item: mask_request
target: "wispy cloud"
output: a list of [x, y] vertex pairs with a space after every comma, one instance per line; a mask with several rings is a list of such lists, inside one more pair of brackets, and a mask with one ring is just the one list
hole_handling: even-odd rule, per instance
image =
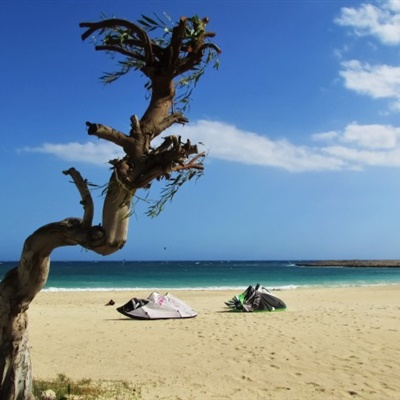
[[355, 146], [359, 148], [376, 149], [383, 149], [392, 150], [399, 147], [400, 139], [400, 128], [396, 128], [389, 125], [380, 125], [376, 124], [366, 125], [360, 125], [356, 123], [347, 125], [343, 132], [337, 133], [337, 141]]
[[108, 165], [108, 160], [115, 159], [120, 157], [124, 154], [119, 147], [111, 143], [102, 141], [92, 142], [80, 143], [74, 142], [63, 144], [56, 144], [46, 143], [39, 147], [25, 147], [18, 150], [20, 151], [34, 153], [50, 154], [64, 160], [72, 162], [82, 162], [97, 165]]
[[376, 38], [386, 45], [396, 45], [400, 44], [400, 2], [397, 0], [384, 0], [375, 5], [367, 3], [363, 3], [358, 8], [346, 7], [342, 8], [340, 16], [334, 20], [339, 25], [352, 28], [354, 33], [358, 36], [372, 36]]
[[[361, 125], [353, 122], [340, 131], [333, 131], [318, 133], [309, 136], [315, 144], [314, 146], [294, 144], [285, 139], [273, 140], [264, 135], [239, 129], [233, 125], [218, 121], [201, 120], [178, 129], [174, 128], [174, 133], [190, 139], [193, 143], [199, 142], [204, 143], [209, 152], [210, 158], [256, 166], [282, 169], [291, 172], [361, 170], [369, 166], [400, 167], [400, 129], [389, 125]], [[73, 162], [82, 162], [106, 166], [109, 159], [120, 157], [122, 154], [116, 146], [105, 142], [99, 141], [86, 143], [46, 144], [40, 147], [22, 149], [25, 151], [51, 154], [62, 159]]]
[[[375, 4], [363, 3], [356, 7], [345, 7], [341, 9], [340, 16], [335, 19], [335, 23], [339, 25], [350, 29], [352, 33], [359, 37], [369, 36], [378, 40], [381, 44], [391, 46], [400, 45], [400, 0], [384, 0]], [[390, 106], [390, 110], [396, 112], [400, 112], [400, 67], [383, 64], [372, 65], [369, 63], [353, 59], [349, 61], [342, 61], [339, 74], [343, 79], [346, 88], [360, 94], [369, 96], [374, 99], [381, 99], [385, 98], [391, 100]]]
[[332, 146], [322, 149], [327, 155], [339, 158], [350, 165], [351, 165], [353, 170], [363, 170], [367, 167], [400, 167], [400, 148], [393, 149], [389, 151], [373, 151], [364, 149], [350, 148], [342, 146]]
[[280, 168], [292, 172], [299, 172], [321, 170], [338, 170], [345, 167], [340, 159], [320, 154], [317, 149], [302, 145], [298, 146], [291, 143], [285, 139], [271, 140], [266, 136], [251, 132], [239, 129], [232, 125], [216, 121], [212, 121], [200, 120], [195, 123], [182, 128], [182, 133], [196, 141], [204, 143], [209, 149], [209, 155], [214, 158], [234, 162], [239, 162], [244, 164]]
[[328, 145], [320, 148], [321, 152], [330, 156], [340, 158], [349, 168], [362, 170], [368, 167], [400, 167], [400, 129], [389, 125], [380, 125], [376, 124], [368, 125], [361, 125], [354, 122], [346, 126], [343, 131], [333, 132], [318, 134], [312, 136], [316, 140], [325, 140]]
[[375, 99], [384, 98], [395, 99], [391, 107], [396, 110], [400, 108], [400, 67], [395, 67], [387, 65], [376, 65], [374, 66], [367, 63], [363, 63], [357, 60], [353, 60], [340, 63], [342, 68], [339, 74], [344, 80], [346, 88], [353, 90], [357, 93], [367, 95]]

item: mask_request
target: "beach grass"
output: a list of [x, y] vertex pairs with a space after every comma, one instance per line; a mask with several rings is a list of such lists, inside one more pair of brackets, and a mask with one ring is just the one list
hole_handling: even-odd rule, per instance
[[126, 400], [124, 399], [141, 400], [141, 395], [140, 390], [132, 384], [122, 380], [114, 381], [104, 381], [88, 379], [74, 380], [63, 374], [59, 374], [55, 379], [47, 380], [38, 380], [34, 379], [33, 384], [35, 398], [39, 399], [43, 398], [43, 393], [47, 391], [52, 391], [56, 395], [55, 400], [111, 400]]

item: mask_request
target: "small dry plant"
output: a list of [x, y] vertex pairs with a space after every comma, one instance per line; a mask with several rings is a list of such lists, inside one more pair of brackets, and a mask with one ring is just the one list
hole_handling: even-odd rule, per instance
[[54, 380], [34, 380], [33, 384], [34, 388], [34, 394], [36, 399], [41, 399], [43, 392], [50, 390], [55, 393], [55, 400], [140, 400], [141, 397], [140, 389], [125, 381], [96, 381], [89, 379], [83, 379], [75, 381], [69, 378], [63, 374], [59, 374]]

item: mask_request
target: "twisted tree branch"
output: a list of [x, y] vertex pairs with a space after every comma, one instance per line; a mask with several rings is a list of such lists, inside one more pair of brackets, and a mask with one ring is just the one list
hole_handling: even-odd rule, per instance
[[121, 19], [109, 19], [93, 23], [89, 22], [83, 22], [78, 25], [81, 27], [85, 27], [90, 28], [80, 36], [84, 40], [92, 34], [98, 30], [102, 30], [106, 28], [116, 28], [117, 26], [121, 26], [125, 28], [138, 35], [138, 36], [142, 41], [144, 45], [145, 57], [146, 63], [151, 64], [153, 61], [153, 57], [152, 46], [151, 41], [146, 32], [146, 31], [137, 25], [129, 21]]
[[81, 203], [84, 209], [84, 215], [82, 221], [82, 229], [89, 229], [92, 225], [94, 213], [94, 207], [92, 197], [87, 185], [87, 181], [83, 179], [80, 173], [74, 168], [70, 168], [70, 169], [62, 172], [66, 175], [70, 175], [74, 182], [82, 198]]
[[161, 122], [159, 124], [160, 133], [164, 131], [170, 127], [175, 123], [177, 123], [184, 124], [189, 122], [189, 121], [182, 113], [178, 112], [171, 114], [168, 116]]
[[169, 49], [171, 56], [169, 64], [171, 66], [175, 65], [176, 62], [179, 58], [183, 40], [185, 35], [185, 32], [187, 24], [187, 20], [185, 17], [181, 17], [178, 26], [174, 27], [172, 34], [171, 43], [170, 41]]
[[128, 50], [120, 46], [116, 45], [98, 45], [94, 47], [96, 51], [113, 51], [141, 61], [145, 62], [145, 58], [139, 53], [131, 51]]
[[88, 129], [88, 134], [111, 142], [123, 148], [123, 149], [128, 156], [133, 157], [137, 156], [139, 151], [138, 146], [138, 139], [135, 137], [129, 136], [113, 128], [101, 124], [86, 122]]

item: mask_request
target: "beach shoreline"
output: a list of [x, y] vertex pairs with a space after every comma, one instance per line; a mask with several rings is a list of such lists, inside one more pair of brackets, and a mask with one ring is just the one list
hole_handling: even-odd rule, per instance
[[[136, 384], [143, 400], [158, 399], [241, 399], [245, 398], [266, 399], [342, 399], [358, 397], [364, 399], [396, 399], [400, 390], [397, 373], [400, 369], [400, 307], [398, 301], [400, 285], [328, 288], [320, 287], [294, 289], [272, 292], [287, 303], [288, 310], [277, 313], [228, 313], [224, 303], [237, 293], [232, 290], [180, 290], [171, 292], [186, 302], [199, 313], [195, 319], [144, 321], [128, 319], [114, 309], [134, 297], [148, 297], [150, 291], [40, 292], [29, 309], [29, 331], [34, 378], [51, 379], [62, 373], [73, 379], [124, 380]], [[111, 298], [115, 301], [115, 306], [104, 306]]]

